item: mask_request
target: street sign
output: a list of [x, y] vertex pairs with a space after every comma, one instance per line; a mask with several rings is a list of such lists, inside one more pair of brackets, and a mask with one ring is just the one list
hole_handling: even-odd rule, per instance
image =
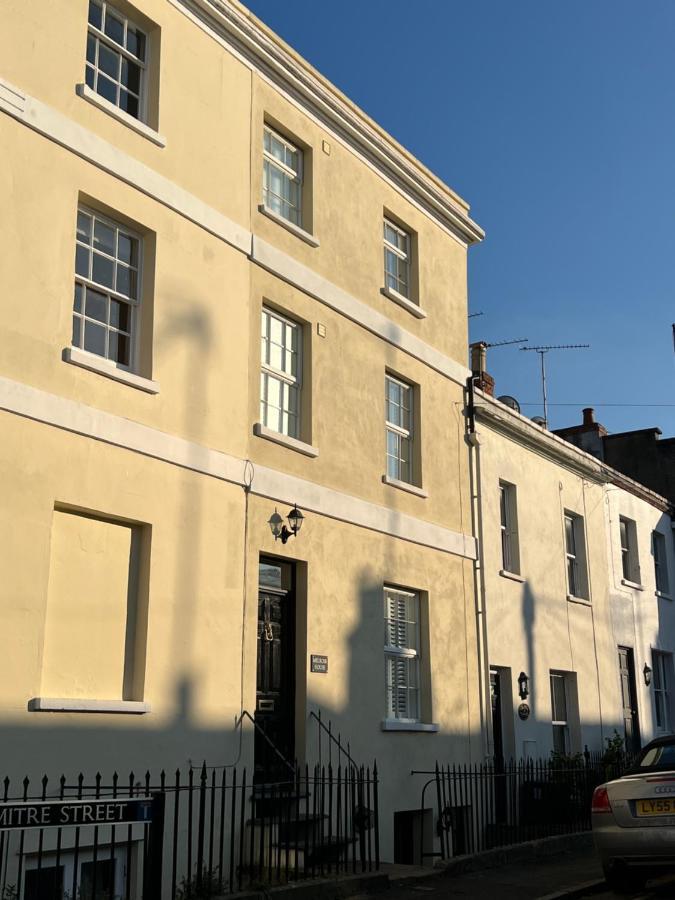
[[0, 804], [0, 830], [20, 830], [38, 828], [134, 823], [150, 824], [153, 819], [153, 797], [142, 798], [45, 801]]

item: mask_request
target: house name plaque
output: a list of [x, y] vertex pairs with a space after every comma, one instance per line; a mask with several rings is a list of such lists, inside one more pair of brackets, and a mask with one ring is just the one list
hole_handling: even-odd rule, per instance
[[325, 655], [311, 654], [310, 659], [310, 670], [314, 673], [327, 673], [328, 669], [328, 657]]

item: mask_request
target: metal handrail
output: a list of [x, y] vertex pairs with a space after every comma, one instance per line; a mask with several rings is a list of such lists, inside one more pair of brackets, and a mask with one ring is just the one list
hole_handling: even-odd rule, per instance
[[[312, 709], [310, 712], [310, 718], [314, 718], [318, 723], [320, 728], [327, 733], [329, 740], [329, 749], [331, 741], [337, 745], [339, 753], [344, 754], [352, 766], [358, 769], [358, 764], [354, 761], [349, 752], [350, 747], [349, 742], [346, 750], [341, 741], [341, 736], [338, 732], [338, 737], [336, 738], [332, 731], [332, 724], [330, 720], [327, 727], [321, 719], [321, 709], [317, 715]], [[319, 742], [319, 757], [320, 755], [321, 742]], [[330, 763], [330, 755], [329, 757], [329, 765]], [[321, 764], [321, 759], [318, 760]]]
[[283, 763], [290, 769], [290, 770], [294, 777], [296, 772], [294, 765], [287, 760], [268, 736], [264, 729], [258, 724], [248, 710], [243, 710], [241, 714], [235, 721], [235, 729], [241, 725], [242, 720], [246, 717], [250, 720], [254, 727], [262, 736], [266, 742]]

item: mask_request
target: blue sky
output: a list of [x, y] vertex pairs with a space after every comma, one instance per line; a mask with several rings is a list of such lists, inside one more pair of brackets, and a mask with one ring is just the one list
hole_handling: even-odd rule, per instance
[[[485, 243], [469, 251], [469, 307], [485, 315], [471, 319], [471, 340], [497, 341], [526, 336], [531, 344], [591, 343], [591, 350], [549, 352], [547, 366], [551, 427], [579, 423], [582, 405], [595, 405], [597, 418], [613, 432], [659, 426], [664, 437], [675, 436], [675, 362], [671, 325], [675, 320], [675, 2], [671, 0], [405, 0], [249, 0], [248, 7], [470, 203], [472, 216], [487, 231]], [[527, 416], [542, 413], [538, 354], [506, 347], [490, 351], [488, 368], [497, 380], [497, 393], [517, 396]]]

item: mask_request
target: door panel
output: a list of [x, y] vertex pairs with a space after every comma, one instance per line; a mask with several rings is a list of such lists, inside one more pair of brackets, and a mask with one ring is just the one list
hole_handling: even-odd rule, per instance
[[[294, 599], [292, 589], [279, 588], [260, 587], [258, 602], [256, 711], [255, 720], [264, 733], [264, 737], [256, 728], [255, 743], [255, 781], [260, 782], [276, 782], [289, 779], [290, 772], [278, 755], [292, 763], [294, 759], [294, 741], [295, 719], [294, 703], [295, 685], [294, 632]], [[282, 581], [292, 586], [292, 572], [287, 572]], [[291, 565], [277, 563], [277, 568], [285, 567], [290, 571]]]
[[625, 738], [625, 747], [628, 753], [637, 753], [641, 746], [639, 722], [635, 684], [635, 677], [633, 653], [632, 648], [618, 647], [618, 652]]

